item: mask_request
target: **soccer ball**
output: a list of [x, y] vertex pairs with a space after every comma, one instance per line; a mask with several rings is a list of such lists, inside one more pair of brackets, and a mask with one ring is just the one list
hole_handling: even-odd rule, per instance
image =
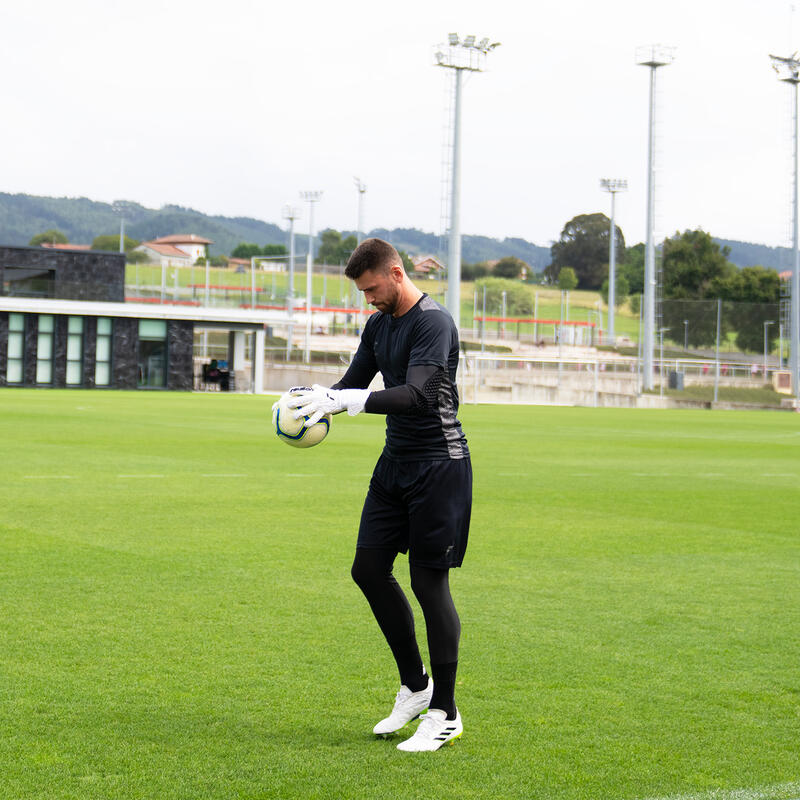
[[284, 393], [273, 406], [273, 414], [272, 421], [275, 432], [279, 439], [294, 447], [303, 448], [312, 447], [322, 442], [329, 433], [331, 421], [331, 414], [326, 414], [314, 425], [307, 427], [303, 424], [310, 417], [304, 416], [295, 419], [294, 415], [297, 410], [286, 405], [288, 401], [297, 391]]

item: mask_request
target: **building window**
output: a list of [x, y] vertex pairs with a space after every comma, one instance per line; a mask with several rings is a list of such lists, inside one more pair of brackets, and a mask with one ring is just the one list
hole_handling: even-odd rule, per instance
[[66, 386], [80, 386], [83, 382], [83, 359], [84, 321], [82, 317], [68, 317], [66, 368]]
[[167, 343], [167, 322], [163, 320], [139, 320], [139, 369], [138, 386], [143, 387], [166, 387]]
[[95, 386], [109, 386], [111, 382], [112, 323], [111, 318], [99, 317], [97, 321], [96, 352], [95, 381]]
[[53, 361], [54, 319], [52, 315], [39, 315], [38, 324], [36, 379], [36, 384], [52, 384], [53, 378]]
[[24, 374], [24, 315], [17, 313], [9, 313], [9, 327], [7, 357], [7, 384], [22, 384]]

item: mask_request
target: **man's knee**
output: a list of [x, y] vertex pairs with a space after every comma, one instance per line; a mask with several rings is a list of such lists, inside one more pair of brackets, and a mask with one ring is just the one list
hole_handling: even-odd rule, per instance
[[421, 605], [425, 605], [427, 600], [439, 601], [449, 596], [449, 571], [445, 569], [437, 569], [421, 567], [412, 565], [410, 576], [411, 589]]
[[351, 569], [351, 575], [355, 583], [363, 590], [370, 587], [385, 583], [392, 579], [392, 565], [396, 554], [387, 551], [358, 548]]

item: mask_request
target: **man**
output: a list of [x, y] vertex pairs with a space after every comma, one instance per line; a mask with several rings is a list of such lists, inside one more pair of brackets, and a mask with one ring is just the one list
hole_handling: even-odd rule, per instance
[[[352, 576], [365, 595], [397, 663], [401, 684], [391, 714], [374, 727], [375, 735], [394, 734], [427, 709], [414, 735], [397, 746], [403, 751], [433, 751], [461, 736], [463, 728], [454, 695], [461, 624], [449, 589], [449, 569], [462, 564], [467, 542], [471, 508], [472, 474], [468, 448], [456, 414], [458, 406], [456, 379], [459, 352], [458, 331], [448, 311], [412, 284], [394, 247], [373, 237], [362, 242], [349, 259], [345, 273], [378, 311], [365, 324], [357, 353], [343, 378], [330, 389], [314, 385], [311, 390], [301, 390], [290, 403], [313, 424], [325, 413], [374, 413], [387, 415], [386, 442], [371, 479], [361, 518]], [[427, 675], [420, 656], [411, 605], [391, 572], [398, 552], [409, 553], [411, 585], [425, 617], [432, 679]], [[367, 388], [378, 370], [382, 374], [385, 390], [370, 392]]]

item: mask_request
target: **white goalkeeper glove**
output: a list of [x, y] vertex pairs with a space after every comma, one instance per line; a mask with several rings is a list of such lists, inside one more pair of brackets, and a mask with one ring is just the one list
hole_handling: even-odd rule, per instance
[[309, 416], [308, 420], [304, 424], [309, 427], [317, 422], [326, 414], [337, 414], [346, 410], [350, 416], [354, 416], [363, 411], [370, 392], [368, 389], [349, 389], [333, 390], [314, 383], [310, 390], [306, 388], [295, 390], [298, 392], [286, 403], [289, 407], [296, 408], [295, 418], [302, 416]]

